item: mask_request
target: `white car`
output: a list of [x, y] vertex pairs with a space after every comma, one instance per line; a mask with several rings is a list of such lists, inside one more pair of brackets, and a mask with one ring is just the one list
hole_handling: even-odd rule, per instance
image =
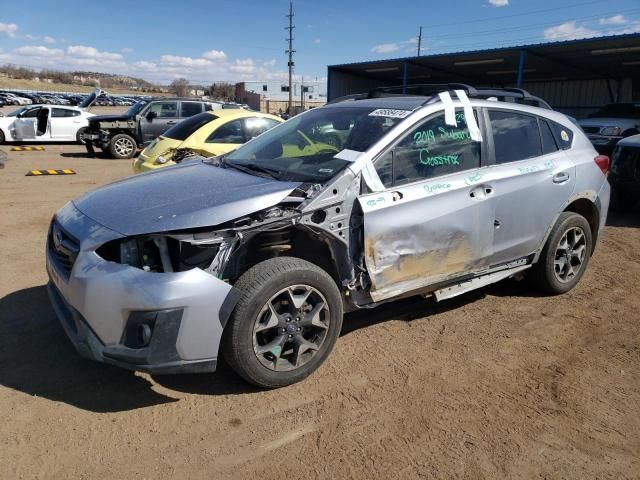
[[0, 143], [15, 141], [43, 142], [66, 141], [75, 141], [82, 143], [82, 135], [88, 124], [88, 119], [94, 115], [86, 111], [103, 91], [97, 90], [88, 95], [78, 106], [66, 106], [42, 104], [24, 106], [10, 113], [4, 117], [0, 117]]

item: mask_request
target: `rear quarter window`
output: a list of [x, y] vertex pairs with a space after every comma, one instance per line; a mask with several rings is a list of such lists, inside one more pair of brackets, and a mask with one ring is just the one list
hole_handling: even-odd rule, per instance
[[556, 137], [556, 140], [560, 148], [564, 150], [569, 149], [571, 146], [573, 141], [574, 135], [572, 130], [554, 121], [548, 120], [553, 130]]

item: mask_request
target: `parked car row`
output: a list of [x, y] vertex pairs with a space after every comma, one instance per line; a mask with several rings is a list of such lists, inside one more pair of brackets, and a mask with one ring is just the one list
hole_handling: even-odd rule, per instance
[[[22, 105], [37, 104], [64, 105], [77, 106], [89, 95], [78, 93], [64, 93], [13, 91], [0, 91], [0, 105]], [[111, 95], [103, 93], [95, 103], [95, 105], [110, 106], [129, 106], [141, 100], [150, 98], [149, 96], [135, 95]]]

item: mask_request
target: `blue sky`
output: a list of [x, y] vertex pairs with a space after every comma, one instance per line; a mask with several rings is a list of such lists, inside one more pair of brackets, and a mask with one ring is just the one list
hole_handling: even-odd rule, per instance
[[[279, 79], [286, 78], [285, 29], [288, 0], [184, 0], [170, 3], [146, 0], [110, 0], [106, 2], [54, 0], [0, 0], [0, 63], [71, 70], [85, 70], [136, 75], [161, 84], [183, 75], [194, 83], [206, 84], [216, 81], [229, 81]], [[371, 0], [295, 0], [295, 73], [309, 79], [326, 77], [326, 65], [412, 55], [417, 52], [416, 38], [419, 25], [423, 26], [423, 54], [476, 49], [622, 33], [640, 32], [640, 3], [636, 0], [565, 0], [459, 0], [439, 1], [401, 0], [378, 2]]]

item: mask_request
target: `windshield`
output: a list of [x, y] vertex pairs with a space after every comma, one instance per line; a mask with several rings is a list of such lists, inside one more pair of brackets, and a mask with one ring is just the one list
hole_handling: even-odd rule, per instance
[[186, 140], [190, 136], [199, 129], [208, 123], [217, 119], [218, 117], [208, 112], [204, 112], [188, 118], [180, 122], [162, 134], [164, 137], [182, 141]]
[[147, 105], [148, 101], [139, 101], [133, 105], [126, 111], [125, 115], [128, 116], [134, 116], [138, 114], [143, 108], [143, 107]]
[[341, 107], [318, 108], [297, 116], [259, 136], [226, 156], [225, 160], [227, 164], [243, 167], [249, 166], [256, 170], [267, 170], [280, 180], [323, 182], [330, 179], [343, 169], [350, 162], [334, 157], [344, 149], [365, 152], [392, 127], [402, 119], [399, 115], [393, 117], [385, 116], [385, 110], [368, 107]]
[[610, 104], [603, 107], [598, 111], [594, 114], [590, 115], [592, 117], [607, 117], [626, 118], [633, 119], [635, 118], [640, 119], [640, 104]]

